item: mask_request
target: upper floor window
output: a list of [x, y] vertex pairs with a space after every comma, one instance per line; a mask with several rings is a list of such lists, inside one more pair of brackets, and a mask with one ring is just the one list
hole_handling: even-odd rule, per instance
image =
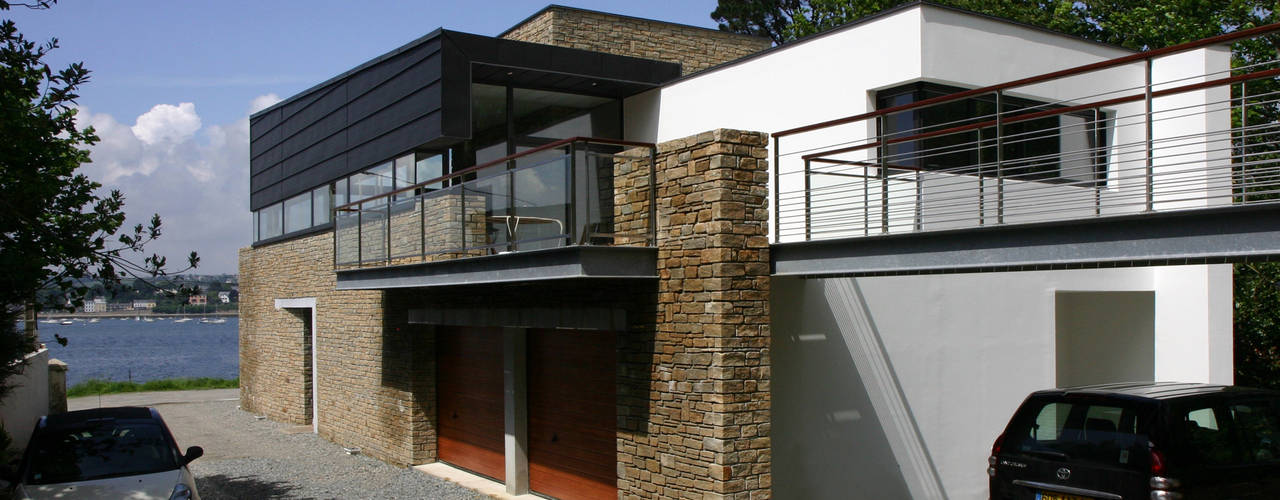
[[[989, 177], [1001, 176], [1009, 180], [1065, 183], [1093, 186], [1105, 184], [1106, 174], [1107, 114], [1099, 110], [1073, 112], [1002, 124], [1003, 133], [998, 136], [995, 127], [997, 99], [992, 93], [898, 112], [885, 116], [880, 131], [887, 140], [910, 138], [917, 135], [935, 133], [926, 137], [894, 143], [880, 149], [889, 166]], [[919, 82], [876, 92], [876, 108], [885, 109], [961, 92], [965, 89], [926, 82]], [[1063, 108], [1064, 106], [1023, 98], [1001, 96], [999, 102], [1003, 117], [1007, 119], [1020, 113]], [[979, 123], [990, 124], [975, 128], [961, 128]], [[953, 128], [963, 129], [943, 132]]]

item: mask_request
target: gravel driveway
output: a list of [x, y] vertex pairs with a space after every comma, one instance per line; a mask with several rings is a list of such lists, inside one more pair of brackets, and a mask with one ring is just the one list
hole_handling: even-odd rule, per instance
[[[101, 397], [103, 406], [137, 405], [157, 407], [182, 448], [199, 444], [205, 451], [204, 456], [191, 464], [190, 469], [197, 479], [197, 489], [204, 500], [257, 498], [446, 499], [471, 499], [488, 498], [473, 491], [414, 470], [397, 467], [366, 457], [349, 455], [339, 446], [310, 433], [310, 426], [291, 426], [260, 419], [238, 409], [237, 389], [226, 390], [143, 393]], [[69, 399], [70, 410], [99, 406], [99, 397]]]

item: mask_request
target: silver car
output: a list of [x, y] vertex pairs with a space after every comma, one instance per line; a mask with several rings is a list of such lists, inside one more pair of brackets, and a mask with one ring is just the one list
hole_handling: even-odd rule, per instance
[[94, 498], [198, 500], [196, 484], [186, 465], [203, 454], [202, 448], [193, 445], [183, 454], [155, 408], [120, 407], [83, 410], [42, 417], [37, 424], [18, 470], [12, 479], [16, 480], [14, 497], [22, 499], [63, 499]]

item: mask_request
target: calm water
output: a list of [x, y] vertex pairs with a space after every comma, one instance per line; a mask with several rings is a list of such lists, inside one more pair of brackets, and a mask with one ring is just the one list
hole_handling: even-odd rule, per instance
[[[198, 319], [178, 324], [171, 319], [157, 319], [152, 322], [103, 318], [97, 323], [78, 321], [71, 325], [39, 323], [40, 340], [49, 348], [51, 356], [68, 363], [67, 382], [69, 386], [90, 378], [124, 381], [131, 379], [136, 382], [177, 377], [206, 377], [233, 378], [238, 376], [238, 318], [228, 316], [225, 324], [201, 324]], [[68, 346], [61, 346], [54, 339], [54, 333], [69, 339]]]

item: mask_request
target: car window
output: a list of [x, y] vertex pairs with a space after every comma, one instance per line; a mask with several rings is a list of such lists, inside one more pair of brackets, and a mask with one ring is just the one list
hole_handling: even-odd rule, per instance
[[1202, 463], [1210, 465], [1227, 465], [1239, 462], [1232, 437], [1228, 429], [1228, 415], [1220, 409], [1212, 407], [1192, 408], [1183, 414], [1181, 421], [1182, 431], [1190, 452], [1196, 455]]
[[82, 481], [115, 476], [145, 474], [176, 469], [178, 465], [174, 456], [173, 448], [168, 442], [161, 427], [151, 421], [124, 421], [106, 420], [72, 427], [44, 430], [35, 437], [30, 446], [30, 461], [25, 479], [28, 484], [43, 484]]
[[1266, 401], [1255, 401], [1253, 402], [1242, 402], [1231, 405], [1228, 409], [1237, 429], [1244, 460], [1251, 462], [1272, 464], [1280, 462], [1280, 417], [1274, 404]]
[[1147, 441], [1144, 418], [1140, 418], [1141, 409], [1120, 404], [1083, 401], [1042, 401], [1028, 403], [1010, 429], [1008, 436], [1016, 440], [1017, 451], [1057, 460], [1094, 463], [1098, 465], [1136, 469], [1145, 466]]

